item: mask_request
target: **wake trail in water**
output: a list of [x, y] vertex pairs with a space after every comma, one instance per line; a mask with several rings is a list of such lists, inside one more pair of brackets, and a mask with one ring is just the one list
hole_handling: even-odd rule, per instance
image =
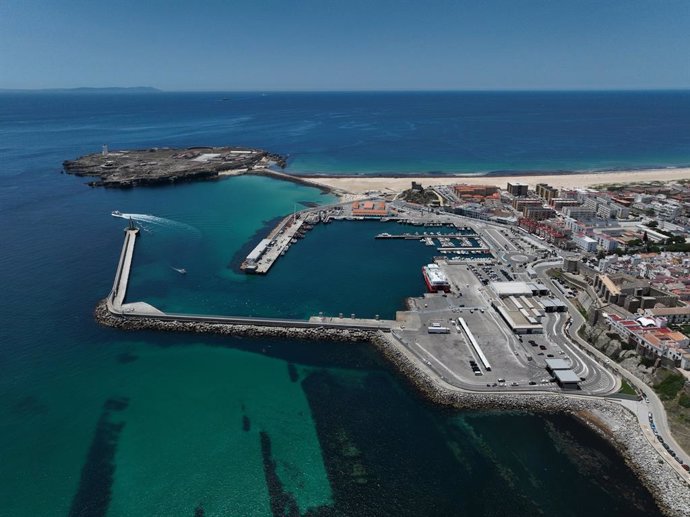
[[122, 213], [120, 214], [113, 214], [114, 217], [122, 218], [128, 220], [130, 219], [143, 225], [143, 223], [160, 227], [164, 227], [184, 231], [190, 232], [197, 236], [201, 236], [200, 230], [188, 224], [161, 217], [148, 214], [128, 213]]

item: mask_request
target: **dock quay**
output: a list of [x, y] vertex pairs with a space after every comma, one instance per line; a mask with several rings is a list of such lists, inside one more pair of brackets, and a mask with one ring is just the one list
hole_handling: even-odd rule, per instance
[[131, 224], [125, 230], [125, 239], [118, 264], [114, 281], [111, 291], [106, 299], [106, 307], [109, 313], [122, 315], [126, 313], [146, 315], [162, 315], [163, 313], [154, 307], [144, 302], [125, 303], [126, 295], [137, 236], [139, 235], [139, 230]]
[[125, 238], [120, 258], [120, 262], [111, 293], [112, 302], [114, 306], [120, 306], [124, 303], [128, 282], [136, 239], [139, 232], [138, 229], [134, 229], [128, 228], [125, 232]]
[[266, 274], [278, 258], [287, 251], [294, 240], [300, 237], [299, 233], [305, 223], [305, 219], [294, 215], [290, 215], [281, 221], [272, 231], [267, 238], [261, 240], [257, 246], [250, 253], [239, 268], [247, 273]]
[[398, 234], [382, 233], [375, 236], [376, 239], [393, 239], [416, 240], [420, 240], [429, 238], [461, 239], [469, 237], [474, 238], [479, 237], [475, 234], [457, 233], [432, 234], [426, 233], [421, 234], [417, 233], [406, 233]]
[[342, 209], [338, 204], [324, 207], [310, 208], [296, 212], [282, 219], [265, 238], [261, 240], [247, 256], [239, 268], [246, 273], [267, 274], [270, 269], [277, 259], [288, 251], [291, 245], [301, 238], [315, 225], [321, 223], [327, 224], [332, 220], [336, 220], [341, 218], [340, 214]]

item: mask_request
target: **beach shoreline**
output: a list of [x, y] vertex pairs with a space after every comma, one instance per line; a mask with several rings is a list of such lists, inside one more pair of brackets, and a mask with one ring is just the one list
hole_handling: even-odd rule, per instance
[[661, 182], [690, 179], [690, 167], [680, 167], [601, 172], [568, 172], [548, 174], [500, 175], [464, 175], [460, 174], [434, 175], [394, 175], [330, 175], [324, 174], [312, 175], [295, 172], [284, 172], [283, 174], [320, 188], [327, 187], [336, 192], [344, 192], [352, 194], [362, 194], [373, 191], [388, 191], [399, 192], [410, 188], [412, 181], [426, 186], [459, 184], [478, 185], [495, 185], [505, 188], [507, 183], [526, 183], [532, 188], [538, 183], [546, 183], [557, 188], [588, 188], [596, 185], [653, 182]]

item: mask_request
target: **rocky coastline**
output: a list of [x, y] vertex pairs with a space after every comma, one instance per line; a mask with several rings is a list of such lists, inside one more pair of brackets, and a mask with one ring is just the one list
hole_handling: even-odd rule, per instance
[[97, 306], [94, 313], [96, 321], [105, 326], [126, 330], [136, 331], [143, 330], [154, 330], [172, 332], [208, 333], [232, 336], [255, 337], [289, 338], [293, 339], [350, 342], [370, 342], [376, 334], [371, 331], [352, 329], [331, 329], [320, 327], [298, 327], [266, 326], [239, 324], [228, 324], [182, 321], [173, 321], [141, 317], [131, 318], [113, 314], [108, 310], [106, 301], [102, 300]]
[[427, 399], [437, 404], [457, 409], [486, 410], [514, 410], [538, 413], [565, 413], [574, 416], [615, 446], [638, 477], [648, 489], [665, 515], [678, 517], [690, 515], [690, 487], [658, 454], [644, 436], [635, 416], [625, 408], [611, 401], [600, 399], [576, 398], [561, 394], [545, 393], [497, 394], [464, 392], [444, 387], [433, 379], [387, 339], [380, 335], [375, 335], [371, 342], [396, 368], [408, 382]]
[[673, 517], [690, 516], [690, 487], [658, 454], [644, 436], [635, 416], [625, 408], [611, 401], [552, 393], [524, 393], [516, 394], [494, 393], [476, 393], [457, 390], [442, 385], [419, 367], [412, 359], [392, 343], [388, 337], [375, 331], [318, 328], [282, 327], [171, 321], [140, 317], [130, 318], [113, 314], [108, 310], [106, 300], [101, 300], [95, 310], [95, 318], [102, 325], [125, 330], [157, 330], [175, 332], [211, 333], [238, 336], [287, 338], [305, 340], [327, 340], [345, 342], [370, 342], [390, 362], [406, 381], [431, 402], [454, 409], [523, 411], [537, 413], [566, 413], [574, 416], [614, 445], [651, 493], [664, 514]]
[[63, 161], [63, 169], [66, 173], [81, 177], [95, 177], [99, 179], [87, 183], [93, 187], [120, 188], [130, 188], [138, 186], [153, 186], [198, 180], [216, 179], [229, 171], [238, 171], [245, 172], [268, 167], [272, 163], [283, 169], [286, 165], [286, 157], [263, 150], [232, 147], [195, 147], [182, 149], [172, 148], [154, 148], [139, 150], [109, 151], [105, 146], [102, 152], [86, 155], [73, 160]]

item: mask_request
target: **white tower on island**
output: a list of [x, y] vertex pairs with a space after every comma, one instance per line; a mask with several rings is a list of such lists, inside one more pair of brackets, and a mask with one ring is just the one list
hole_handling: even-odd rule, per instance
[[108, 146], [107, 144], [103, 144], [102, 147], [102, 154], [103, 156], [107, 156], [108, 154]]

